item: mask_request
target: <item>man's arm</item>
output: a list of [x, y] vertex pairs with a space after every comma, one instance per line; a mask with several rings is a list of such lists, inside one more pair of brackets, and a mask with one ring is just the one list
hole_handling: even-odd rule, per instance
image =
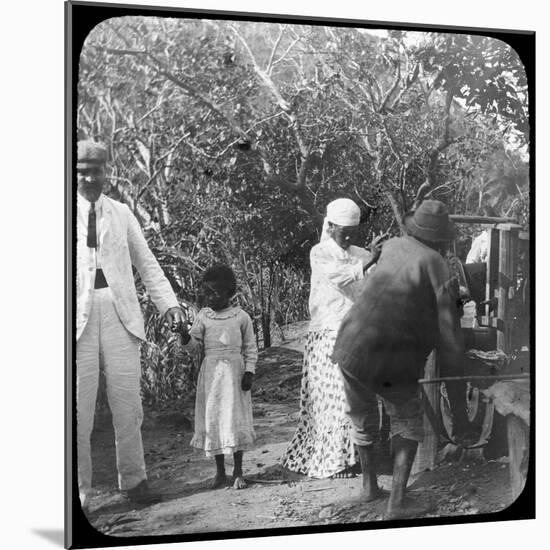
[[[437, 346], [438, 360], [441, 376], [464, 376], [464, 346], [457, 301], [450, 288], [450, 274], [446, 265], [442, 261], [441, 270], [436, 276], [438, 287], [436, 291], [439, 335]], [[454, 420], [454, 435], [461, 433], [467, 428], [466, 397], [466, 382], [447, 382], [446, 388]]]
[[126, 206], [128, 218], [128, 242], [130, 255], [132, 263], [138, 271], [145, 286], [155, 305], [161, 314], [166, 315], [169, 323], [182, 321], [183, 317], [175, 295], [169, 282], [155, 257], [149, 248], [142, 231], [137, 220]]

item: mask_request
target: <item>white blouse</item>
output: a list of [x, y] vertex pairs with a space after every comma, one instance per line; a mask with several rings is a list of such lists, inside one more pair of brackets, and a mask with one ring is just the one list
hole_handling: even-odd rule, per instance
[[311, 319], [309, 327], [309, 331], [317, 331], [325, 329], [337, 330], [343, 318], [359, 294], [364, 276], [363, 267], [371, 258], [371, 253], [362, 248], [351, 245], [346, 251], [340, 247], [330, 238], [312, 247], [310, 255], [311, 268], [312, 272], [309, 305]]

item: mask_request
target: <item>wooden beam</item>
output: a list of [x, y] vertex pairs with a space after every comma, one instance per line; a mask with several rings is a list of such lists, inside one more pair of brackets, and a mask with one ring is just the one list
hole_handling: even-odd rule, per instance
[[[498, 259], [499, 233], [494, 227], [487, 230], [488, 234], [487, 255], [486, 263], [487, 267], [485, 301], [490, 302], [496, 295], [496, 291], [498, 279]], [[489, 317], [490, 304], [485, 305], [485, 316]]]
[[464, 381], [487, 380], [499, 381], [500, 380], [516, 380], [529, 379], [531, 374], [525, 373], [519, 374], [512, 374], [490, 375], [479, 375], [459, 376], [439, 377], [419, 379], [418, 382], [421, 384], [430, 384], [442, 382]]
[[470, 215], [466, 215], [450, 214], [449, 219], [456, 223], [477, 224], [482, 224], [493, 225], [503, 223], [508, 223], [517, 224], [517, 220], [515, 218], [499, 217], [476, 216]]
[[522, 226], [516, 223], [500, 223], [496, 225], [497, 229], [505, 231], [510, 231], [514, 230], [518, 232], [522, 229]]
[[515, 501], [524, 489], [528, 469], [529, 457], [529, 428], [525, 422], [519, 417], [513, 414], [506, 415], [507, 425], [507, 434], [509, 453], [509, 467], [512, 497]]

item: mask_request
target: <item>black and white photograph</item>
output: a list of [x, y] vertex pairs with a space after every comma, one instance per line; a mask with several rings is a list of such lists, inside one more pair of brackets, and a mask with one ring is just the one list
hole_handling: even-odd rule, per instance
[[322, 532], [534, 518], [534, 499], [533, 218], [534, 33], [528, 29], [489, 30], [459, 27], [169, 8], [72, 2], [65, 4], [67, 36], [66, 222], [68, 247], [67, 392], [67, 546], [85, 547]]

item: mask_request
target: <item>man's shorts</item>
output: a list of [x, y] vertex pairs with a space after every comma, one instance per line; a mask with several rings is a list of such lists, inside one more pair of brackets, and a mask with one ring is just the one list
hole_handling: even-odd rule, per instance
[[342, 371], [344, 382], [344, 387], [348, 405], [347, 413], [352, 423], [352, 431], [351, 436], [354, 444], [362, 446], [372, 445], [378, 439], [379, 427], [378, 415], [376, 414], [378, 401], [382, 401], [385, 410], [390, 419], [390, 431], [392, 437], [398, 435], [403, 438], [421, 442], [424, 438], [424, 430], [423, 409], [419, 394], [418, 385], [402, 387], [376, 394], [359, 381]]

